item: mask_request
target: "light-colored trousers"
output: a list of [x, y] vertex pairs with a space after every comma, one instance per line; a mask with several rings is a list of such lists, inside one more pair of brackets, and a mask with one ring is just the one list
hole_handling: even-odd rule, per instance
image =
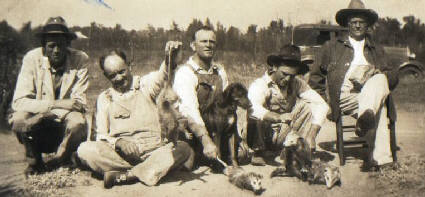
[[357, 113], [359, 118], [367, 109], [372, 109], [376, 117], [376, 135], [374, 148], [373, 153], [373, 158], [379, 166], [393, 161], [390, 143], [390, 134], [388, 125], [389, 121], [387, 115], [387, 108], [385, 105], [385, 101], [388, 96], [390, 92], [388, 85], [387, 77], [383, 74], [376, 74], [369, 79], [364, 85], [360, 92], [361, 93], [354, 93], [342, 92], [340, 99], [340, 106], [342, 113], [348, 115]]
[[189, 170], [192, 168], [194, 157], [194, 153], [191, 147], [187, 143], [179, 141], [175, 147], [171, 142], [158, 148], [150, 152], [140, 156], [140, 162], [134, 165], [132, 165], [119, 155], [109, 143], [102, 141], [89, 141], [81, 144], [77, 151], [78, 156], [82, 163], [94, 171], [101, 174], [108, 171], [128, 171], [139, 179], [140, 181], [149, 186], [156, 185], [162, 177], [164, 177], [170, 170], [184, 167]]
[[[271, 123], [261, 121], [258, 130], [264, 132], [265, 138], [270, 139], [271, 135], [271, 144], [275, 147], [279, 149], [283, 147], [283, 143], [288, 133], [292, 131], [304, 138], [310, 134], [312, 125], [312, 116], [311, 109], [308, 104], [304, 100], [298, 99], [295, 104], [290, 113], [292, 117], [292, 120], [290, 124], [282, 123]], [[257, 143], [255, 148], [264, 149], [266, 146], [263, 141], [264, 137], [259, 136], [256, 143]]]

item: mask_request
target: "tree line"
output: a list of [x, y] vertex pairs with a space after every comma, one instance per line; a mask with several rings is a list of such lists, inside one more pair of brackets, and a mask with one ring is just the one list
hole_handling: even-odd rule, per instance
[[[236, 27], [232, 26], [226, 28], [218, 21], [214, 26], [208, 18], [204, 21], [197, 19], [193, 19], [186, 29], [181, 28], [176, 22], [172, 22], [169, 29], [148, 25], [147, 28], [136, 30], [125, 30], [120, 24], [116, 24], [115, 27], [106, 27], [101, 24], [93, 22], [88, 26], [77, 26], [71, 27], [71, 31], [78, 31], [87, 36], [89, 38], [73, 42], [73, 46], [87, 51], [96, 51], [108, 48], [118, 48], [151, 51], [162, 50], [167, 40], [179, 40], [183, 41], [185, 49], [189, 49], [189, 44], [195, 31], [202, 26], [208, 26], [214, 29], [216, 33], [218, 49], [224, 51], [231, 51], [247, 53], [252, 55], [254, 61], [258, 53], [265, 54], [276, 51], [280, 46], [291, 42], [291, 38], [293, 26], [284, 22], [282, 19], [272, 20], [267, 27], [259, 28], [256, 24], [249, 25], [245, 33]], [[425, 26], [423, 22], [413, 16], [407, 16], [403, 18], [403, 24], [395, 18], [380, 18], [374, 27], [375, 38], [379, 43], [390, 46], [408, 47], [417, 54], [419, 60], [425, 61], [425, 51], [424, 47], [425, 37]], [[18, 30], [10, 26], [5, 20], [0, 23], [0, 56], [2, 65], [15, 63], [17, 58], [33, 47], [39, 46], [39, 42], [34, 34], [41, 31], [41, 26], [32, 27], [31, 22], [27, 22]], [[320, 23], [331, 24], [327, 21], [321, 21]]]

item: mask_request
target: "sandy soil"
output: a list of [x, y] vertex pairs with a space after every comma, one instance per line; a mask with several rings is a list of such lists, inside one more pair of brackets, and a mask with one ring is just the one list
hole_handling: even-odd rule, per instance
[[[212, 174], [207, 167], [202, 167], [191, 173], [187, 172], [174, 172], [166, 176], [161, 182], [159, 186], [147, 187], [140, 183], [122, 186], [116, 186], [108, 190], [103, 189], [103, 181], [89, 177], [91, 186], [77, 186], [60, 190], [71, 196], [185, 196], [200, 196], [204, 197], [213, 196], [254, 196], [251, 192], [241, 190], [230, 184], [224, 175], [216, 174]], [[264, 178], [262, 183], [265, 190], [261, 196], [376, 196], [380, 194], [376, 189], [374, 179], [369, 177], [369, 173], [360, 172], [359, 168], [363, 161], [355, 157], [348, 160], [345, 166], [340, 167], [342, 178], [342, 185], [333, 188], [328, 191], [324, 185], [309, 185], [295, 178], [287, 177], [282, 177], [268, 178], [275, 166], [267, 166], [261, 167], [249, 165], [243, 166], [244, 169], [254, 171], [262, 174]], [[425, 141], [425, 125], [424, 121], [425, 117], [424, 113], [411, 113], [401, 110], [398, 111], [399, 118], [397, 124], [397, 136], [398, 144], [401, 149], [398, 153], [400, 159], [407, 154], [415, 153], [425, 155], [425, 150], [421, 142]], [[0, 178], [0, 185], [10, 182], [19, 182], [24, 177], [20, 174], [25, 167], [24, 161], [23, 146], [21, 146], [13, 135], [4, 134], [0, 134]], [[335, 139], [335, 130], [334, 123], [327, 122], [319, 135], [318, 140], [319, 144], [318, 149], [320, 158], [328, 160], [333, 164], [338, 166], [338, 157], [335, 152], [332, 152]]]

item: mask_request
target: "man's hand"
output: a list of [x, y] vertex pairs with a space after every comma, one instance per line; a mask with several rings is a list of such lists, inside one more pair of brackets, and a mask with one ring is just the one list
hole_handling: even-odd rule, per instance
[[139, 157], [140, 153], [138, 148], [136, 144], [130, 141], [123, 139], [118, 139], [116, 142], [115, 146], [117, 150], [124, 154], [126, 156], [128, 156], [132, 158], [136, 158]]
[[207, 136], [205, 135], [201, 137], [203, 139], [201, 140], [203, 147], [203, 153], [207, 158], [211, 159], [215, 159], [217, 156], [217, 148], [210, 138]]
[[60, 100], [55, 100], [53, 106], [53, 108], [65, 109], [67, 110], [80, 112], [84, 112], [85, 109], [83, 104], [77, 100], [73, 99], [64, 99]]
[[349, 79], [352, 83], [354, 87], [354, 89], [360, 91], [365, 83], [366, 83], [366, 81], [374, 75], [380, 73], [380, 71], [376, 69], [371, 65], [359, 65], [353, 70], [351, 75], [350, 75]]
[[177, 65], [181, 64], [182, 58], [182, 52], [181, 47], [182, 49], [182, 42], [178, 41], [169, 41], [166, 43], [165, 50], [165, 61], [168, 66], [170, 59], [169, 55], [171, 54], [171, 68], [174, 69]]
[[292, 119], [292, 117], [291, 113], [284, 113], [280, 115], [280, 120], [281, 122], [286, 124], [290, 124], [290, 123]]

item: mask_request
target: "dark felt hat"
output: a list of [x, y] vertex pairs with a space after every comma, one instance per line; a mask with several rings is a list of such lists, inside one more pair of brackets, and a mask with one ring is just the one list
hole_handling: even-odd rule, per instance
[[374, 10], [370, 9], [366, 9], [364, 3], [360, 0], [351, 0], [350, 4], [349, 4], [348, 8], [339, 10], [336, 14], [335, 19], [336, 17], [336, 22], [340, 25], [346, 27], [349, 17], [353, 15], [362, 15], [366, 17], [369, 24], [370, 25], [374, 24], [378, 19], [378, 15]]
[[296, 67], [298, 68], [298, 73], [302, 74], [308, 72], [309, 69], [307, 65], [301, 61], [301, 52], [299, 47], [294, 45], [284, 45], [279, 51], [278, 53], [272, 54], [267, 57], [267, 64], [271, 66], [277, 66], [282, 65], [283, 62], [285, 66]]
[[47, 21], [43, 27], [41, 32], [40, 32], [35, 35], [41, 38], [47, 35], [64, 35], [70, 40], [76, 39], [77, 37], [77, 35], [73, 32], [69, 31], [69, 30], [65, 21], [61, 16], [57, 16], [59, 17], [50, 17]]

